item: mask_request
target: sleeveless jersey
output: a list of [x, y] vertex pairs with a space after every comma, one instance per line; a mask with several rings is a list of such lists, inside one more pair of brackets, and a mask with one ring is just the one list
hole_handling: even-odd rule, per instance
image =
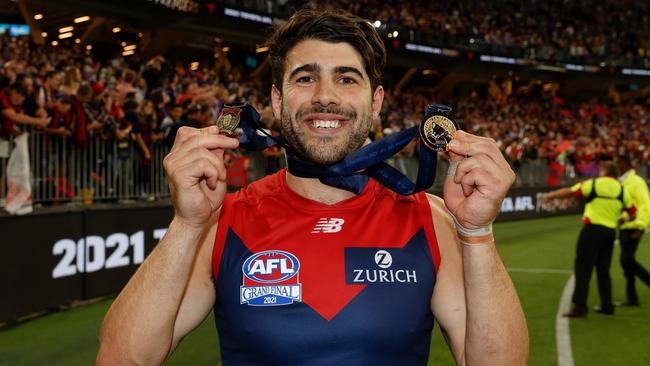
[[424, 192], [408, 196], [399, 196], [371, 179], [362, 194], [333, 205], [321, 204], [298, 195], [286, 185], [284, 169], [236, 193], [227, 195], [221, 210], [212, 259], [213, 273], [217, 298], [214, 308], [215, 320], [218, 329], [223, 365], [426, 365], [434, 319], [429, 307], [440, 259], [429, 203]]

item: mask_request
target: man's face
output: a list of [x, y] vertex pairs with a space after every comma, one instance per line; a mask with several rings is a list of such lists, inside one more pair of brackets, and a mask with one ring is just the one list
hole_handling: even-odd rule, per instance
[[24, 87], [28, 94], [31, 94], [33, 90], [33, 80], [29, 77], [25, 77], [23, 80], [22, 86]]
[[48, 79], [46, 83], [48, 88], [51, 90], [55, 90], [58, 89], [61, 84], [62, 79], [62, 75], [61, 73], [57, 73]]
[[174, 121], [179, 121], [182, 116], [183, 112], [183, 111], [182, 107], [175, 107], [170, 110], [170, 114]]
[[25, 96], [24, 96], [20, 93], [13, 90], [10, 90], [9, 96], [10, 102], [12, 105], [17, 106], [21, 106], [25, 100]]
[[319, 164], [330, 164], [338, 161], [357, 149], [364, 143], [373, 119], [378, 116], [383, 99], [383, 89], [380, 85], [373, 91], [361, 57], [353, 47], [346, 43], [331, 43], [315, 40], [306, 40], [299, 43], [287, 53], [283, 79], [282, 92], [274, 85], [272, 89], [272, 95], [274, 114], [281, 122], [282, 133], [292, 147], [312, 162]]
[[71, 108], [71, 104], [62, 102], [58, 102], [57, 105], [57, 107], [60, 113], [67, 113]]

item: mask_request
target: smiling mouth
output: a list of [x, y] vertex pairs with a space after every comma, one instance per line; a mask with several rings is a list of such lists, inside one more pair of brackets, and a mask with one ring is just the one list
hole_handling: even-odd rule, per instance
[[313, 120], [309, 122], [311, 122], [311, 126], [316, 128], [323, 129], [332, 129], [339, 128], [341, 125], [341, 121], [337, 120]]

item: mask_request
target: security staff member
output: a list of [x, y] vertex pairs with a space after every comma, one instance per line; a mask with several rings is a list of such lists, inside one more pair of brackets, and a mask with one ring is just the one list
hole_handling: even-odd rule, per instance
[[636, 217], [632, 220], [625, 220], [629, 218], [624, 215], [624, 222], [620, 227], [619, 234], [621, 249], [620, 263], [623, 268], [626, 279], [626, 301], [616, 305], [629, 306], [639, 306], [639, 301], [635, 286], [635, 277], [639, 277], [646, 285], [650, 286], [650, 273], [639, 263], [635, 260], [635, 254], [642, 236], [645, 230], [650, 224], [650, 196], [648, 186], [643, 178], [637, 175], [631, 164], [630, 159], [626, 156], [617, 158], [617, 165], [620, 172], [625, 172], [618, 178], [627, 192], [628, 191], [637, 210]]
[[609, 272], [618, 222], [624, 208], [633, 218], [635, 209], [629, 194], [617, 180], [617, 173], [616, 166], [611, 163], [602, 163], [599, 177], [581, 182], [569, 187], [556, 190], [544, 195], [544, 202], [554, 199], [573, 195], [587, 198], [583, 218], [584, 226], [578, 238], [575, 266], [576, 283], [573, 298], [574, 308], [569, 312], [564, 314], [565, 317], [583, 317], [587, 315], [587, 300], [589, 283], [593, 267], [596, 266], [598, 286], [601, 300], [601, 306], [594, 308], [596, 312], [612, 315], [614, 311], [611, 293], [611, 278]]

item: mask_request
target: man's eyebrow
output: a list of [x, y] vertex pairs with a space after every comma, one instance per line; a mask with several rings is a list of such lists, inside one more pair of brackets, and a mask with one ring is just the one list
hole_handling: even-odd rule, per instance
[[297, 74], [301, 72], [319, 72], [320, 70], [320, 66], [315, 63], [310, 63], [312, 64], [307, 64], [300, 66], [296, 68], [290, 73], [289, 78], [290, 79], [291, 79]]
[[364, 79], [362, 72], [358, 69], [354, 67], [346, 66], [338, 66], [334, 68], [335, 73], [339, 74], [352, 73], [357, 75], [362, 79]]

